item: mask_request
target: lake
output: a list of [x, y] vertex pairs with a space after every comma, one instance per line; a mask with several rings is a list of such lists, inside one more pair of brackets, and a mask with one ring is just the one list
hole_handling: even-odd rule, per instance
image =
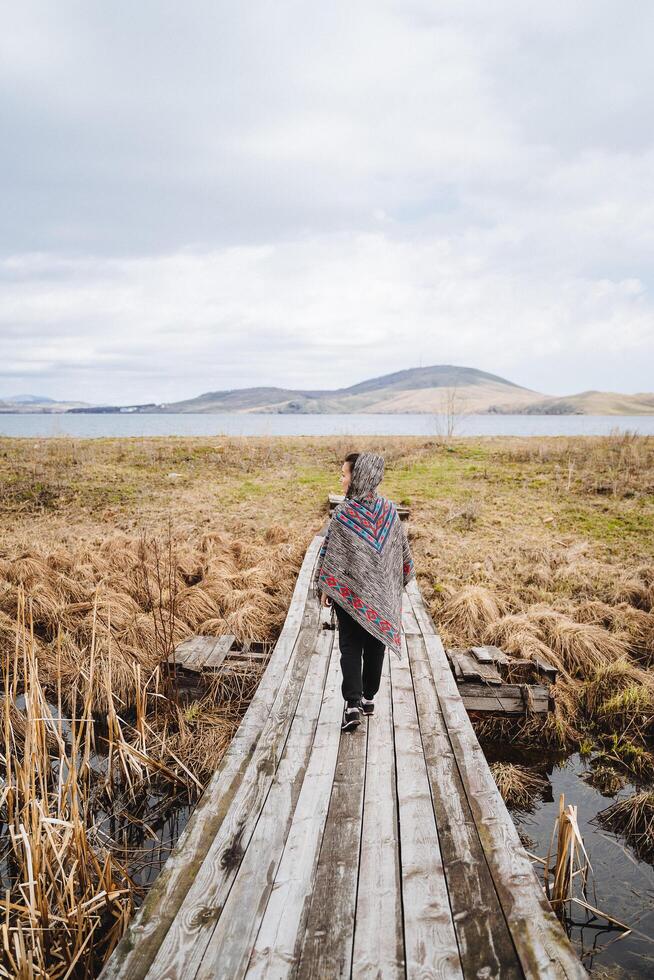
[[[250, 436], [415, 435], [432, 436], [446, 433], [446, 421], [443, 416], [424, 414], [302, 414], [298, 415], [225, 413], [221, 414], [113, 414], [0, 414], [0, 436], [21, 437], [74, 437], [79, 438], [173, 436], [208, 436], [227, 435]], [[550, 436], [605, 435], [617, 428], [650, 435], [654, 434], [654, 415], [628, 416], [561, 415], [499, 415], [471, 414], [458, 419], [454, 431], [455, 436]]]

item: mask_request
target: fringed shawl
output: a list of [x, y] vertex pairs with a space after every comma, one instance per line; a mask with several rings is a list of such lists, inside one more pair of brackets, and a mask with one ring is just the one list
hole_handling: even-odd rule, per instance
[[376, 489], [384, 474], [384, 458], [378, 454], [366, 452], [359, 455], [354, 464], [350, 485], [344, 501], [335, 507], [317, 561], [313, 582], [318, 592], [325, 592], [369, 632], [401, 657], [402, 590], [415, 573], [414, 564], [405, 528], [392, 501], [377, 494]]

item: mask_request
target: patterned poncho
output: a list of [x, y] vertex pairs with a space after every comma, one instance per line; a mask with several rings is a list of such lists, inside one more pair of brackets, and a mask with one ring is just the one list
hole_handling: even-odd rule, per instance
[[350, 485], [344, 501], [335, 507], [317, 561], [313, 582], [318, 592], [325, 592], [369, 632], [400, 656], [402, 615], [402, 590], [415, 573], [414, 564], [405, 528], [392, 501], [377, 494], [376, 489], [384, 474], [384, 458], [370, 451], [359, 454], [354, 464]]

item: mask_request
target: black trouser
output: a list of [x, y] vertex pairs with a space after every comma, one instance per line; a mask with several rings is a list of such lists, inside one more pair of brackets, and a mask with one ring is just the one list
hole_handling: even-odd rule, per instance
[[386, 646], [382, 641], [372, 635], [363, 627], [338, 603], [334, 602], [339, 630], [339, 645], [341, 653], [340, 663], [343, 676], [341, 689], [344, 700], [350, 705], [358, 703], [362, 695], [371, 701], [379, 689], [384, 657]]

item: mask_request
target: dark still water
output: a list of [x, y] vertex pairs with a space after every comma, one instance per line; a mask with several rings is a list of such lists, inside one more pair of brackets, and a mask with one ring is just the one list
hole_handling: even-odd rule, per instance
[[[447, 434], [447, 425], [444, 416], [424, 414], [295, 415], [226, 413], [213, 415], [199, 414], [62, 414], [52, 415], [0, 414], [0, 436], [27, 437], [92, 437], [203, 436], [230, 435], [242, 436], [367, 435], [415, 435], [434, 436]], [[633, 416], [471, 415], [456, 420], [454, 436], [514, 436], [605, 435], [616, 429], [654, 435], [654, 415]]]
[[[548, 785], [529, 813], [509, 808], [517, 829], [528, 851], [541, 857], [546, 857], [559, 807], [560, 794], [564, 793], [564, 805], [576, 804], [579, 829], [592, 867], [587, 886], [586, 902], [632, 928], [629, 934], [600, 916], [595, 916], [580, 905], [571, 902], [567, 923], [570, 938], [590, 975], [618, 980], [654, 977], [654, 867], [639, 856], [628, 839], [605, 828], [597, 815], [615, 801], [623, 799], [642, 789], [625, 778], [622, 787], [612, 795], [603, 793], [588, 778], [593, 768], [593, 759], [582, 759], [577, 752], [569, 756], [537, 750], [522, 750], [514, 745], [483, 741], [483, 748], [488, 761], [508, 761], [526, 766], [548, 780]], [[540, 865], [535, 866], [542, 881]], [[574, 893], [581, 897], [581, 888]]]

